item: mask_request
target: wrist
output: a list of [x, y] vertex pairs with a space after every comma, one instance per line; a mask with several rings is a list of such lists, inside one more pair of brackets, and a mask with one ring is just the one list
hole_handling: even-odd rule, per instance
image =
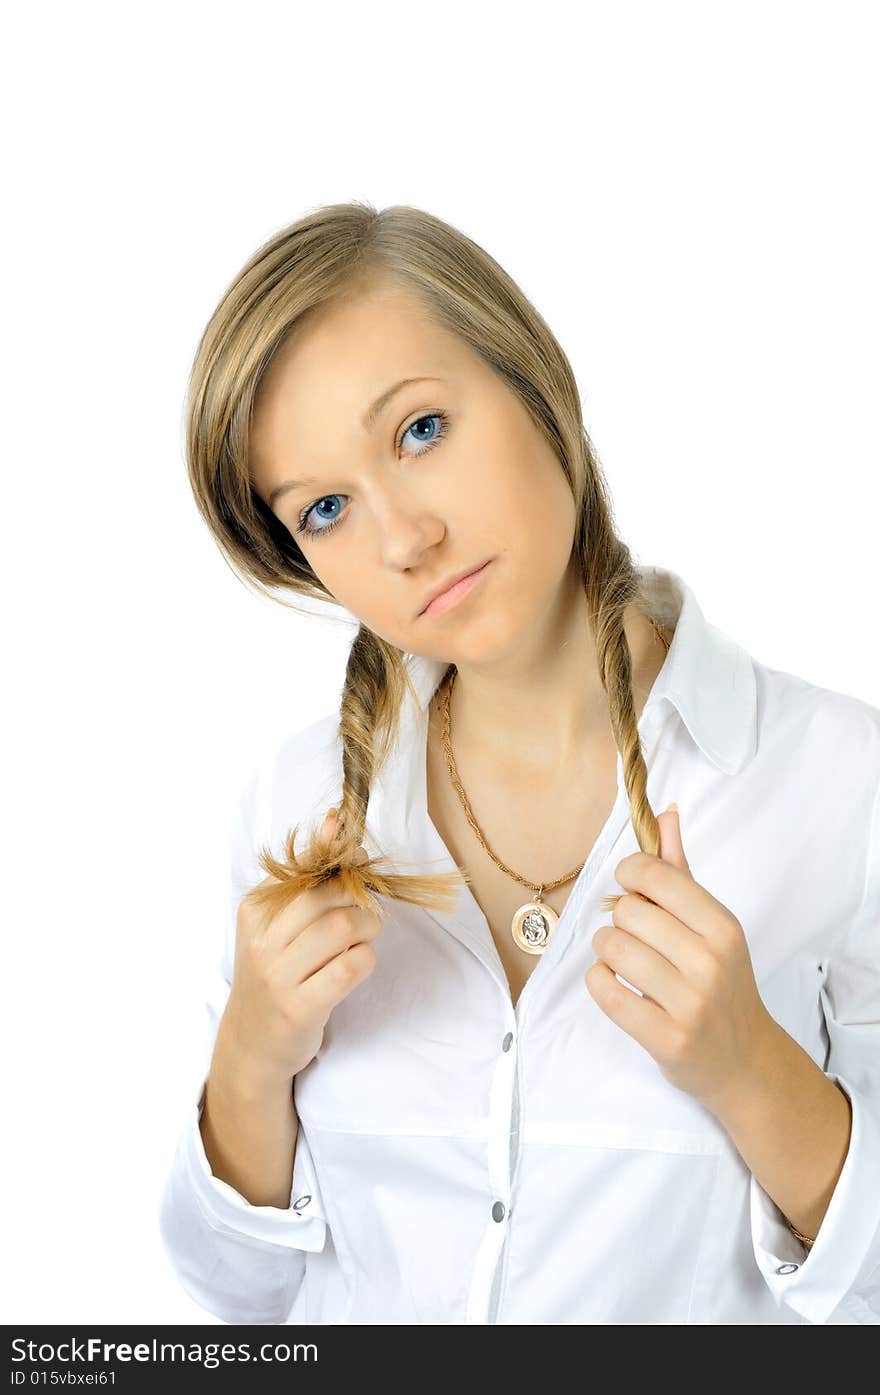
[[217, 1094], [241, 1104], [254, 1104], [273, 1103], [290, 1097], [292, 1090], [292, 1077], [279, 1075], [260, 1059], [256, 1059], [223, 1035], [221, 1030], [217, 1037], [209, 1071], [212, 1088]]
[[787, 1035], [776, 1020], [766, 1010], [753, 1026], [749, 1036], [749, 1053], [718, 1089], [703, 1102], [725, 1128], [730, 1131], [741, 1126], [760, 1109], [765, 1098], [772, 1089], [784, 1054]]

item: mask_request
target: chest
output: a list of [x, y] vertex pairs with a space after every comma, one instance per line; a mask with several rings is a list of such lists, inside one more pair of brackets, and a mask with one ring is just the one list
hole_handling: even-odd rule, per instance
[[459, 771], [473, 814], [485, 840], [497, 858], [534, 885], [523, 885], [497, 865], [473, 830], [449, 774], [441, 743], [429, 737], [426, 762], [428, 814], [452, 858], [468, 876], [470, 890], [486, 919], [507, 978], [514, 1007], [540, 956], [525, 952], [513, 938], [510, 925], [517, 910], [534, 896], [533, 886], [573, 873], [565, 883], [543, 893], [543, 901], [561, 916], [579, 872], [595, 844], [611, 812], [617, 795], [616, 750], [612, 741], [598, 742], [585, 755], [584, 766], [563, 784], [528, 782], [527, 788], [502, 776], [469, 789], [463, 770]]

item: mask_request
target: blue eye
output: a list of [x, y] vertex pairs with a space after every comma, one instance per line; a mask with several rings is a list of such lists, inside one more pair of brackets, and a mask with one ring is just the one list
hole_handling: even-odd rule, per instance
[[[331, 494], [321, 498], [310, 505], [300, 514], [296, 528], [298, 534], [312, 537], [328, 533], [340, 522], [343, 515], [339, 512], [332, 516], [319, 512], [317, 516], [325, 520], [323, 525], [315, 526], [308, 522], [309, 515], [321, 506], [343, 499], [345, 495]], [[440, 423], [430, 438], [421, 437], [422, 447], [413, 453], [417, 456], [423, 456], [448, 434], [450, 419], [444, 411], [438, 411], [420, 417], [408, 426], [398, 441], [398, 450], [408, 434], [428, 423], [435, 422]]]

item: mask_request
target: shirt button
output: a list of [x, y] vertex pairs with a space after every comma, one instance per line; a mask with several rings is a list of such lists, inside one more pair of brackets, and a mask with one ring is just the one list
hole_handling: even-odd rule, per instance
[[495, 1221], [500, 1221], [504, 1218], [505, 1212], [504, 1204], [497, 1200], [493, 1205], [492, 1210], [492, 1216]]
[[509, 1050], [513, 1039], [513, 1034], [509, 1031], [505, 1036], [502, 1043], [502, 1049], [505, 1053]]
[[796, 1271], [800, 1266], [796, 1263], [786, 1263], [777, 1267], [775, 1273], [782, 1275], [792, 1273]]

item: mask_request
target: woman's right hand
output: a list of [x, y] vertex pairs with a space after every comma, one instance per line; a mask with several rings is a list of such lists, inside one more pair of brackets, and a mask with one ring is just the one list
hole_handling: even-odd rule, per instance
[[[266, 914], [242, 900], [237, 915], [235, 961], [231, 991], [219, 1026], [215, 1054], [221, 1054], [227, 1067], [259, 1088], [286, 1084], [314, 1058], [322, 1043], [325, 1028], [333, 1008], [373, 971], [377, 959], [372, 944], [381, 930], [380, 916], [357, 905], [340, 890], [337, 878], [302, 894], [260, 928]], [[323, 820], [318, 836], [329, 838], [336, 815], [331, 808]], [[366, 851], [360, 847], [355, 861], [366, 861]]]

